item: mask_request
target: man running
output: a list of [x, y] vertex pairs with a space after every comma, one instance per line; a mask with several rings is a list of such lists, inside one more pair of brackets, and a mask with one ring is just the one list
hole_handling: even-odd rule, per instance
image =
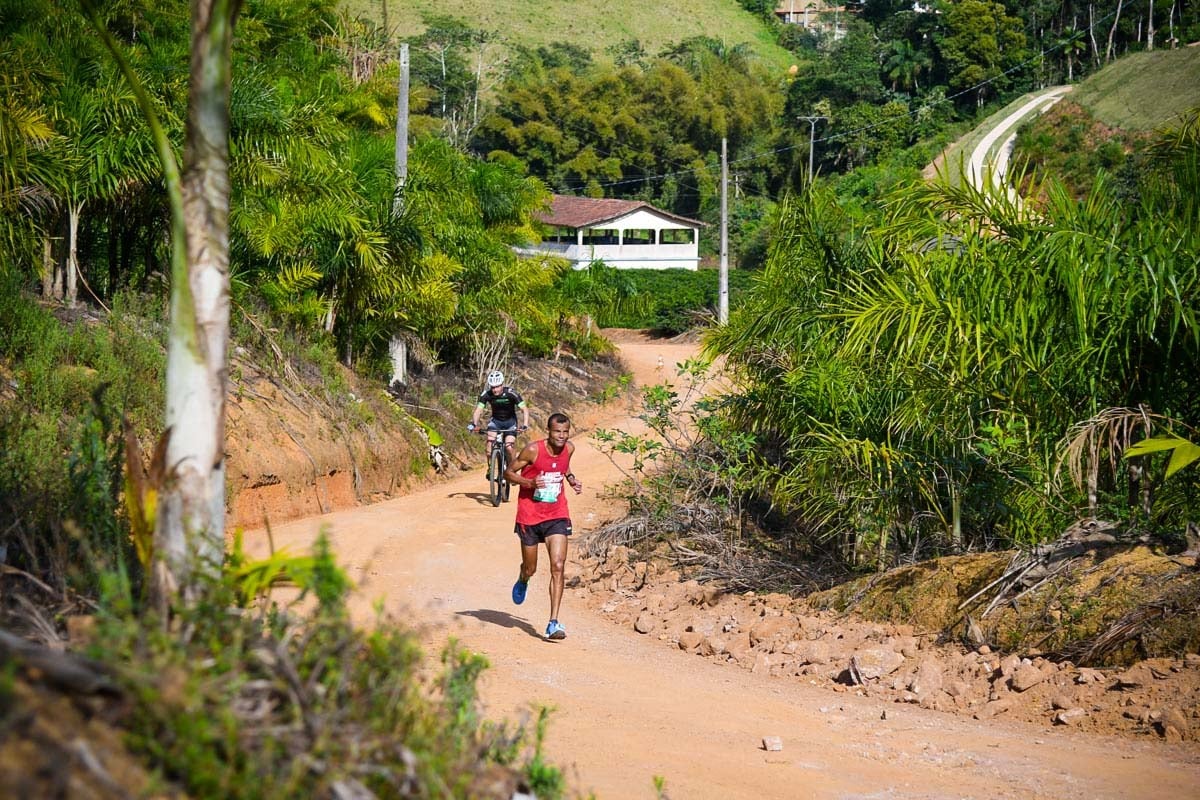
[[570, 485], [576, 494], [582, 493], [582, 484], [570, 470], [570, 460], [575, 448], [569, 440], [571, 423], [568, 417], [561, 413], [553, 413], [547, 421], [547, 439], [530, 442], [510, 464], [505, 474], [510, 483], [519, 486], [515, 530], [521, 542], [522, 558], [518, 579], [512, 588], [512, 601], [518, 605], [524, 602], [529, 579], [536, 573], [539, 543], [545, 543], [551, 563], [550, 596], [550, 619], [544, 635], [547, 640], [560, 640], [566, 637], [565, 629], [558, 620], [559, 609], [564, 587], [565, 564], [572, 525], [563, 483]]
[[529, 428], [529, 414], [525, 402], [520, 394], [505, 384], [505, 376], [499, 370], [488, 373], [487, 386], [479, 396], [468, 431], [473, 431], [479, 426], [483, 410], [490, 406], [491, 414], [487, 427], [487, 443], [485, 453], [490, 452], [492, 442], [498, 434], [503, 436], [510, 461], [512, 457], [512, 444], [518, 432], [517, 421], [518, 408], [524, 416], [521, 430]]

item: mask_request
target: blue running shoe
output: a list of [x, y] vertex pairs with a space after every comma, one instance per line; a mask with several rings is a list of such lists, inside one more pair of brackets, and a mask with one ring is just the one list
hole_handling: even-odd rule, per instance
[[561, 640], [566, 638], [566, 632], [564, 627], [556, 620], [550, 620], [547, 626], [545, 634], [545, 638], [549, 640]]
[[513, 603], [519, 605], [524, 602], [526, 595], [528, 583], [527, 580], [522, 580], [518, 579], [513, 585], [511, 595]]

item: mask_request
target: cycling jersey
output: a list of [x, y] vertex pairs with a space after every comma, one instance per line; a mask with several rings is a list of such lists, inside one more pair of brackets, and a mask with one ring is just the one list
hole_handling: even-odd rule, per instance
[[497, 421], [516, 420], [516, 410], [524, 405], [524, 401], [520, 394], [507, 385], [499, 394], [493, 394], [490, 389], [485, 389], [478, 398], [478, 403], [480, 407], [487, 405], [491, 407], [491, 419]]

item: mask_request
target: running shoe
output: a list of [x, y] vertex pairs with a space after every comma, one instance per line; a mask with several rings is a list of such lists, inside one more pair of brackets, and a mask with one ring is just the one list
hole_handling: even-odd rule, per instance
[[511, 594], [513, 603], [520, 606], [524, 601], [526, 596], [528, 581], [518, 579], [513, 585]]
[[566, 638], [566, 632], [564, 627], [556, 620], [550, 620], [547, 626], [545, 634], [545, 638], [549, 640], [561, 640]]

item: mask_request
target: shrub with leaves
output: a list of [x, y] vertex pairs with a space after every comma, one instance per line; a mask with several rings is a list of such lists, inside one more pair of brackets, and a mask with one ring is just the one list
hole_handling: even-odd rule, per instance
[[[168, 625], [130, 611], [138, 606], [120, 581], [112, 582], [91, 655], [117, 667], [122, 688], [133, 700], [125, 720], [128, 744], [154, 771], [192, 796], [230, 798], [489, 797], [479, 775], [500, 765], [513, 788], [554, 769], [543, 762], [538, 738], [527, 753], [524, 729], [484, 721], [479, 715], [476, 683], [488, 662], [451, 642], [441, 655], [441, 673], [425, 664], [414, 635], [381, 615], [369, 630], [352, 624], [345, 602], [350, 584], [321, 537], [312, 554], [282, 570], [283, 558], [260, 570], [242, 557], [192, 606], [179, 608]], [[261, 599], [244, 605], [249, 589], [262, 588], [264, 569], [296, 580], [295, 599], [283, 606]], [[515, 766], [524, 756], [528, 778]]]
[[735, 588], [776, 589], [812, 588], [818, 582], [811, 570], [783, 558], [777, 545], [751, 525], [745, 504], [758, 495], [756, 482], [763, 469], [755, 436], [733, 425], [721, 402], [704, 396], [711, 379], [711, 365], [698, 359], [677, 364], [678, 386], [670, 381], [643, 388], [641, 419], [647, 427], [647, 434], [633, 434], [620, 430], [599, 429], [593, 434], [601, 449], [626, 476], [624, 495], [630, 510], [626, 518], [598, 530], [586, 543], [589, 554], [600, 554], [615, 544], [649, 548], [665, 544], [675, 562], [701, 580], [719, 580]]

